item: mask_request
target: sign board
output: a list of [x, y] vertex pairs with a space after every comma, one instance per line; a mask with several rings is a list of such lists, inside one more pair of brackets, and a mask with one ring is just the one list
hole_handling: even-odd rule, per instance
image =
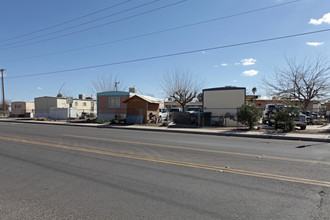
[[73, 102], [73, 98], [72, 97], [67, 97], [66, 102], [66, 103], [71, 105]]

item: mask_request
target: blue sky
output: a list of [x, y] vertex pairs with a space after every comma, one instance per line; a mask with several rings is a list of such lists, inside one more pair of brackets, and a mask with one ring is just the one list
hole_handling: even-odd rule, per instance
[[[325, 29], [330, 29], [330, 0], [303, 0], [280, 6], [180, 29], [113, 43], [108, 43], [148, 33], [160, 31], [280, 4], [292, 2], [288, 0], [188, 0], [184, 1], [176, 0], [114, 0], [110, 1], [102, 0], [58, 0], [54, 1], [36, 0], [3, 0], [1, 4], [0, 67], [6, 69], [5, 87], [6, 99], [13, 101], [31, 101], [38, 96], [55, 96], [63, 84], [62, 93], [76, 97], [82, 93], [89, 95], [93, 94], [92, 82], [97, 76], [117, 75], [122, 87], [137, 87], [141, 93], [164, 98], [159, 88], [160, 81], [166, 72], [178, 66], [188, 69], [200, 77], [204, 82], [204, 88], [220, 87], [229, 85], [247, 87], [248, 94], [254, 86], [260, 95], [267, 96], [261, 87], [261, 78], [271, 77], [275, 67], [286, 68], [285, 57], [296, 57], [298, 61], [320, 55], [330, 58], [330, 31], [292, 38], [213, 50], [202, 50], [205, 49]], [[200, 51], [183, 55], [93, 68], [88, 68], [75, 71], [36, 76], [16, 77], [113, 63], [196, 50]], [[32, 34], [28, 34], [119, 4], [120, 5], [62, 25]], [[69, 52], [68, 51], [102, 43], [107, 44]], [[87, 28], [92, 29], [74, 34], [69, 34]], [[165, 6], [174, 4], [148, 13], [145, 12]], [[109, 17], [94, 22], [90, 21], [107, 16]], [[97, 28], [93, 27], [108, 24]], [[89, 22], [89, 24], [77, 26]], [[67, 29], [73, 26], [79, 27]]]

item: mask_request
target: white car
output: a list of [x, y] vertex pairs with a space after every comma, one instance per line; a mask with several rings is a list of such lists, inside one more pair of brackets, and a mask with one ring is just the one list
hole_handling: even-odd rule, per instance
[[166, 121], [168, 119], [169, 113], [168, 109], [166, 108], [160, 108], [159, 111], [159, 121]]
[[185, 111], [188, 112], [191, 114], [201, 114], [202, 112], [202, 108], [200, 107], [190, 107]]

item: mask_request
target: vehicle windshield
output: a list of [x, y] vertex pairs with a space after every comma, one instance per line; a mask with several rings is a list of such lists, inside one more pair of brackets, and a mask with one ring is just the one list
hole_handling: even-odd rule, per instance
[[198, 108], [188, 108], [187, 111], [200, 111], [200, 109]]

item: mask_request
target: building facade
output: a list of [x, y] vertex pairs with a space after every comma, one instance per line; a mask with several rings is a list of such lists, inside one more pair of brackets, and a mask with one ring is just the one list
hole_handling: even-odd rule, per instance
[[74, 99], [70, 98], [54, 97], [50, 97], [44, 96], [46, 97], [41, 97], [35, 98], [35, 117], [39, 118], [42, 117], [49, 118], [50, 116], [50, 109], [53, 108], [67, 108], [71, 107], [75, 108], [78, 116], [78, 117], [83, 114], [81, 113], [92, 114], [90, 113], [96, 114], [97, 111], [96, 106], [96, 100], [88, 99]]
[[103, 92], [97, 93], [97, 118], [98, 120], [109, 121], [116, 119], [125, 119], [127, 114], [127, 103], [125, 103], [126, 100], [135, 95], [137, 95], [135, 93], [120, 91], [106, 91], [108, 92]]
[[15, 102], [11, 102], [11, 116], [16, 117], [33, 117], [33, 115], [35, 112], [35, 106], [34, 102], [29, 102], [17, 101]]

